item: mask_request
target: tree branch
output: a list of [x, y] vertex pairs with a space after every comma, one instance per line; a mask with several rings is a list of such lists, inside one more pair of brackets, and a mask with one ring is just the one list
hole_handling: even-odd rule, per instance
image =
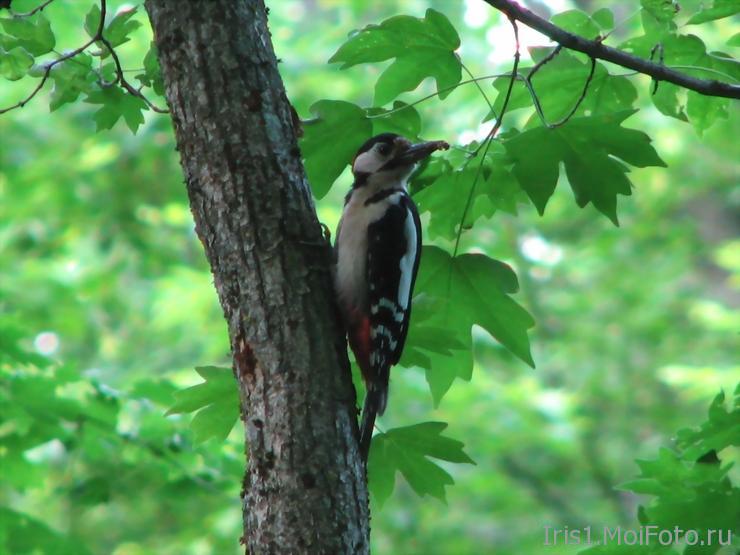
[[[86, 50], [100, 40], [109, 52], [116, 66], [116, 80], [109, 85], [118, 83], [130, 94], [144, 101], [150, 109], [158, 113], [169, 113], [168, 110], [159, 108], [138, 90], [133, 87], [125, 78], [119, 58], [114, 48], [104, 35], [105, 22], [107, 11], [107, 0], [100, 0], [100, 20], [95, 35], [80, 47], [65, 54], [46, 64], [41, 80], [28, 96], [13, 105], [0, 109], [0, 115], [18, 108], [22, 108], [38, 94], [48, 80], [54, 67], [64, 62], [72, 59]], [[54, 0], [49, 0], [30, 12], [23, 14], [15, 14], [15, 17], [25, 17], [30, 16], [44, 9]]]
[[740, 86], [720, 81], [699, 79], [676, 71], [664, 66], [605, 45], [598, 39], [592, 40], [573, 34], [555, 25], [513, 1], [507, 0], [483, 0], [509, 17], [519, 21], [531, 28], [538, 31], [564, 47], [587, 54], [593, 58], [604, 60], [639, 72], [650, 76], [657, 81], [666, 81], [708, 96], [722, 97], [740, 99]]

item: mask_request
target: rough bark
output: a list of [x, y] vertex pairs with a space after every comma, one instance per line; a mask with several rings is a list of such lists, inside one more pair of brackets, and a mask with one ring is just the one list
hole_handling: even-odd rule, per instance
[[249, 553], [368, 553], [368, 507], [365, 475], [357, 451], [356, 407], [344, 342], [336, 317], [331, 288], [329, 248], [321, 233], [293, 129], [291, 115], [268, 32], [266, 12], [262, 0], [183, 2], [176, 0], [147, 0], [146, 5], [153, 27], [196, 230], [204, 245], [228, 327], [248, 446], [248, 466], [243, 497], [245, 540]]

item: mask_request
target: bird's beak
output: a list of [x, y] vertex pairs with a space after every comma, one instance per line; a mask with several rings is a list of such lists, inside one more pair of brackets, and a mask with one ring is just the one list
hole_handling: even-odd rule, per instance
[[409, 145], [406, 149], [399, 152], [392, 161], [394, 165], [410, 165], [420, 161], [426, 158], [437, 150], [445, 150], [449, 149], [449, 144], [444, 141], [430, 141]]

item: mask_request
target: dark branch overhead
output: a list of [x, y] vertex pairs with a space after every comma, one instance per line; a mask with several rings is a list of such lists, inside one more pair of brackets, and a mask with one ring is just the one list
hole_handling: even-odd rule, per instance
[[650, 76], [657, 81], [666, 81], [708, 96], [723, 97], [740, 99], [740, 85], [714, 80], [699, 79], [671, 69], [665, 66], [605, 45], [599, 39], [588, 39], [571, 33], [555, 25], [512, 0], [483, 0], [487, 3], [502, 12], [508, 17], [518, 21], [540, 32], [564, 47], [581, 52], [589, 56], [616, 64]]

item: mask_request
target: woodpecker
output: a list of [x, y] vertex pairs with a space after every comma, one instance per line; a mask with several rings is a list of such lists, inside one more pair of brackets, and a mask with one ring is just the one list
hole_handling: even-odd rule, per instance
[[445, 141], [435, 141], [413, 144], [404, 137], [391, 133], [383, 133], [368, 140], [360, 147], [352, 162], [354, 182], [346, 198], [336, 237], [335, 249], [336, 253], [335, 286], [350, 345], [361, 371], [367, 389], [360, 428], [360, 454], [366, 462], [376, 416], [382, 415], [386, 407], [390, 367], [399, 362], [409, 326], [412, 293], [420, 259], [422, 239], [418, 211], [407, 190], [407, 180], [418, 163], [436, 151], [450, 148]]

